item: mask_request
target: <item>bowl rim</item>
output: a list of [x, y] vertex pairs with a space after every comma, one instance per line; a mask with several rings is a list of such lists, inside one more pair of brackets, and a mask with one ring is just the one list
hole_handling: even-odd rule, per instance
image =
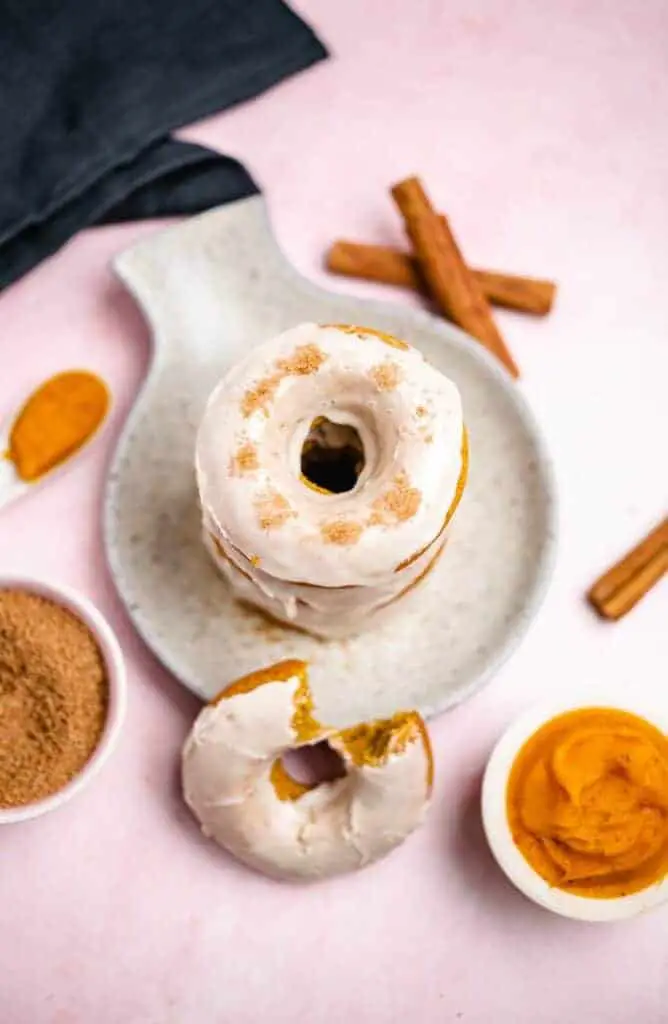
[[531, 867], [513, 841], [506, 811], [506, 793], [509, 774], [521, 747], [540, 727], [563, 713], [590, 708], [607, 708], [629, 712], [646, 720], [664, 733], [668, 733], [668, 705], [662, 706], [649, 698], [595, 689], [536, 704], [516, 718], [500, 737], [490, 755], [483, 777], [481, 799], [483, 828], [491, 851], [500, 868], [519, 891], [538, 905], [559, 915], [575, 920], [591, 922], [612, 922], [634, 917], [668, 900], [668, 875], [644, 889], [623, 897], [597, 898], [579, 896], [551, 886]]
[[67, 609], [87, 626], [97, 643], [104, 661], [108, 685], [108, 708], [103, 730], [94, 752], [78, 773], [65, 786], [41, 800], [15, 807], [0, 808], [0, 825], [30, 820], [60, 807], [78, 793], [99, 771], [117, 743], [126, 710], [127, 696], [126, 668], [120, 644], [109, 623], [91, 600], [71, 587], [28, 574], [0, 573], [0, 590], [20, 590], [42, 596]]

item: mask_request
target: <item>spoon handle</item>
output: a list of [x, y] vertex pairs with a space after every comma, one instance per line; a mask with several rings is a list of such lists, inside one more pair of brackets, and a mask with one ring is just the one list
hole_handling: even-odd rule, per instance
[[29, 487], [29, 485], [20, 479], [12, 462], [8, 459], [4, 457], [3, 453], [7, 450], [8, 440], [8, 436], [0, 436], [0, 509], [25, 494]]

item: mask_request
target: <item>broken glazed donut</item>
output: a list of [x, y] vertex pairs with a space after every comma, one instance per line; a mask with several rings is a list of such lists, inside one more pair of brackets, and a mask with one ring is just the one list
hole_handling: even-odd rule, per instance
[[[305, 662], [286, 661], [236, 681], [199, 713], [184, 747], [182, 769], [184, 797], [206, 835], [254, 869], [283, 880], [308, 881], [348, 872], [378, 860], [402, 842], [421, 822], [428, 804], [433, 774], [430, 744], [422, 718], [415, 712], [401, 713], [386, 721], [367, 723], [338, 731], [322, 725], [314, 716]], [[326, 740], [342, 759], [347, 773], [343, 778], [310, 786], [294, 781], [280, 762], [287, 751]]]
[[255, 349], [222, 380], [209, 399], [197, 437], [196, 468], [205, 544], [238, 598], [255, 605], [276, 618], [325, 637], [343, 636], [370, 626], [428, 573], [442, 552], [447, 528], [461, 497], [466, 482], [467, 452], [460, 397], [456, 386], [406, 343], [367, 328], [304, 324]]

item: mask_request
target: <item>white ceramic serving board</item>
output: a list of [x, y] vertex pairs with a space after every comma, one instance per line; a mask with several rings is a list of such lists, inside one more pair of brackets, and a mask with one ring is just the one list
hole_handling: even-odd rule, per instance
[[[270, 228], [263, 197], [257, 196], [209, 212], [149, 238], [117, 259], [114, 269], [141, 305], [152, 329], [154, 349], [151, 371], [129, 419], [111, 471], [106, 503], [105, 530], [109, 561], [119, 591], [140, 634], [165, 665], [192, 691], [209, 699], [235, 677], [288, 656], [308, 659], [319, 717], [330, 724], [343, 725], [413, 707], [430, 716], [471, 695], [519, 642], [538, 606], [549, 575], [554, 545], [554, 488], [552, 474], [536, 425], [516, 384], [481, 347], [448, 323], [421, 311], [328, 292], [300, 277], [279, 251]], [[234, 602], [202, 547], [193, 466], [194, 437], [207, 396], [225, 370], [252, 345], [303, 321], [356, 323], [390, 332], [419, 347], [430, 361], [454, 380], [461, 390], [471, 449], [470, 480], [443, 558], [422, 587], [407, 597], [395, 622], [343, 642], [327, 643], [272, 624]]]

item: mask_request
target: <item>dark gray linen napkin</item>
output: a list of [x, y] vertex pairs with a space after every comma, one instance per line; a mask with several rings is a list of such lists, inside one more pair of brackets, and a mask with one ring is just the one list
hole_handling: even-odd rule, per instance
[[1, 0], [0, 13], [0, 288], [10, 284], [68, 241], [81, 228], [105, 222], [193, 213], [258, 192], [250, 174], [234, 159], [169, 137], [169, 131], [256, 95], [326, 56], [326, 50], [311, 30], [280, 0]]

